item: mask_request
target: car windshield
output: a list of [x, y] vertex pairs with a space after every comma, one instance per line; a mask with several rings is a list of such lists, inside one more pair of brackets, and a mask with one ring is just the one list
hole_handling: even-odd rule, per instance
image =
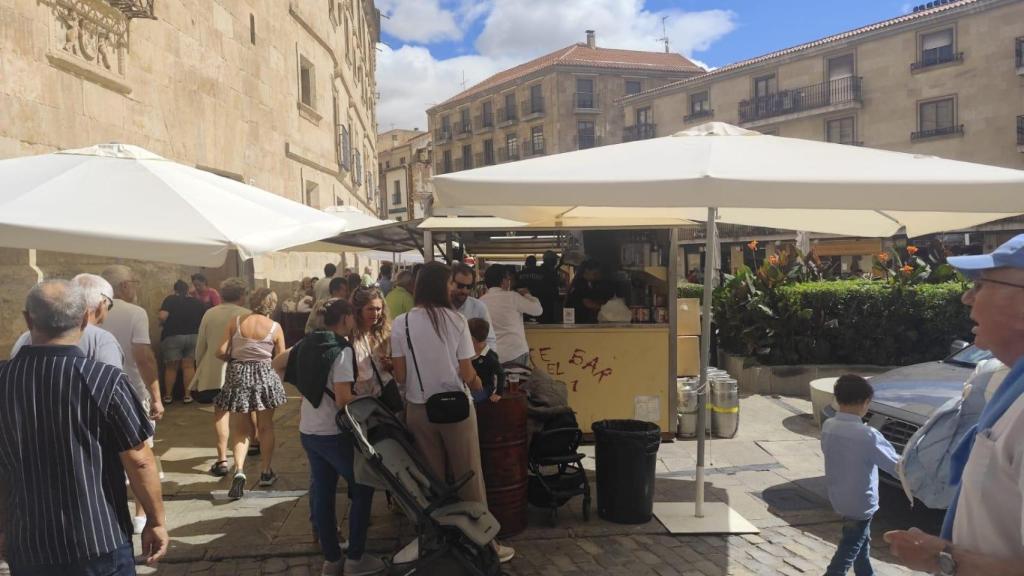
[[989, 351], [978, 348], [973, 345], [971, 345], [945, 359], [945, 361], [962, 365], [972, 367], [983, 361], [993, 357]]

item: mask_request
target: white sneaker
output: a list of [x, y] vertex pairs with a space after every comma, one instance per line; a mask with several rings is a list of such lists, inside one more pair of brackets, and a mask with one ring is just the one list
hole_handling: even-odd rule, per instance
[[387, 568], [385, 563], [380, 559], [375, 556], [369, 554], [365, 554], [357, 561], [350, 559], [346, 559], [344, 565], [344, 572], [345, 576], [370, 576], [383, 573]]
[[506, 563], [510, 561], [514, 558], [515, 554], [515, 550], [513, 548], [502, 545], [496, 541], [494, 541], [494, 547], [500, 563]]
[[146, 524], [147, 520], [147, 516], [133, 516], [133, 526], [134, 534], [141, 534]]
[[322, 567], [321, 576], [341, 576], [343, 567], [345, 560], [343, 557], [341, 560], [333, 562], [327, 561], [325, 560]]

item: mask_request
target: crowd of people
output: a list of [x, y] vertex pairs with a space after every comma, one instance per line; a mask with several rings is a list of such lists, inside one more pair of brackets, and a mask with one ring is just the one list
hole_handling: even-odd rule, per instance
[[[374, 488], [357, 482], [354, 442], [336, 424], [337, 413], [356, 397], [375, 396], [402, 418], [432, 472], [447, 481], [472, 475], [458, 493], [463, 499], [487, 504], [474, 404], [500, 401], [505, 391], [504, 365], [530, 364], [523, 317], [543, 317], [553, 303], [544, 269], [515, 278], [509, 268], [493, 264], [483, 275], [484, 292], [479, 292], [476, 268], [433, 262], [394, 274], [386, 265], [377, 280], [327, 265], [324, 278], [302, 283], [311, 316], [306, 336], [289, 349], [275, 316], [282, 308], [273, 289], [250, 290], [242, 279], [228, 278], [215, 291], [201, 274], [177, 283], [159, 310], [164, 383], [162, 390], [145, 310], [135, 303], [140, 282], [130, 268], [112, 265], [100, 275], [80, 274], [69, 280], [46, 280], [31, 288], [25, 301], [26, 330], [0, 369], [0, 547], [14, 574], [135, 574], [131, 533], [140, 533], [145, 561], [155, 564], [167, 551], [168, 538], [153, 436], [180, 372], [186, 397], [212, 403], [217, 458], [209, 473], [231, 477], [229, 497], [240, 500], [250, 486], [244, 469], [247, 455], [259, 454], [259, 486], [274, 485], [275, 410], [286, 404], [285, 381], [301, 392], [299, 435], [310, 470], [310, 520], [324, 556], [323, 575], [370, 575], [384, 572], [386, 563], [365, 551]], [[1024, 417], [1024, 234], [988, 255], [949, 259], [976, 283], [963, 297], [977, 325], [976, 342], [1012, 369], [986, 406], [977, 428], [952, 457], [959, 493], [940, 537], [914, 529], [885, 534], [894, 553], [909, 567], [941, 574], [1020, 574], [1024, 550], [1024, 447], [1017, 435]], [[879, 434], [860, 423], [873, 394], [865, 379], [849, 376], [835, 386], [841, 413], [826, 423], [822, 439], [831, 501], [845, 520], [842, 539], [828, 574], [870, 574], [870, 521], [877, 508], [877, 469], [893, 472], [897, 455]], [[599, 266], [583, 264], [567, 300], [584, 316], [600, 311]], [[347, 547], [339, 543], [335, 505], [338, 478], [345, 478], [351, 505]], [[512, 559], [515, 550], [494, 541], [494, 550], [502, 562]], [[431, 401], [441, 397], [464, 405], [455, 410]], [[136, 504], [134, 519], [129, 511], [128, 488]]]

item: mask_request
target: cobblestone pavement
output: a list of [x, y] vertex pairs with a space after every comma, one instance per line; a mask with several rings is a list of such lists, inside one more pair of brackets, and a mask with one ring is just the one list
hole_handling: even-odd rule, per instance
[[[615, 525], [592, 516], [590, 523], [582, 520], [577, 499], [562, 509], [556, 526], [550, 526], [545, 513], [531, 509], [529, 530], [505, 542], [517, 548], [517, 557], [505, 567], [508, 575], [574, 576], [604, 574], [709, 576], [723, 574], [822, 574], [839, 538], [840, 526], [825, 497], [821, 453], [807, 400], [753, 396], [741, 400], [742, 429], [735, 439], [710, 441], [706, 489], [708, 500], [724, 501], [762, 530], [758, 536], [671, 536], [656, 519], [641, 525]], [[308, 475], [297, 432], [298, 399], [291, 388], [292, 400], [277, 413], [277, 449], [273, 464], [281, 479], [272, 489], [253, 488], [240, 502], [226, 500], [227, 481], [205, 474], [214, 458], [210, 407], [173, 404], [158, 431], [157, 446], [166, 476], [164, 488], [172, 546], [167, 559], [157, 569], [142, 567], [139, 574], [198, 575], [243, 574], [317, 575], [322, 560], [311, 540], [307, 495]], [[942, 517], [936, 512], [910, 509], [896, 490], [883, 490], [882, 509], [873, 524], [872, 562], [880, 576], [912, 574], [893, 564], [880, 534], [886, 530], [916, 525], [935, 532]], [[695, 441], [679, 441], [660, 446], [655, 502], [692, 501]], [[414, 536], [403, 517], [389, 512], [383, 494], [376, 495], [368, 548], [388, 557]], [[250, 479], [258, 477], [259, 456], [246, 465]], [[339, 517], [344, 514], [345, 497], [339, 497]]]

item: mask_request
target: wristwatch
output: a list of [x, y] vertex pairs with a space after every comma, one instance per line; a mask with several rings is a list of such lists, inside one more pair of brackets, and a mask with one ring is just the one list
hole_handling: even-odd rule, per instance
[[947, 544], [944, 550], [940, 552], [938, 561], [939, 565], [939, 576], [956, 576], [957, 570], [957, 564], [953, 556], [953, 550], [952, 545]]

